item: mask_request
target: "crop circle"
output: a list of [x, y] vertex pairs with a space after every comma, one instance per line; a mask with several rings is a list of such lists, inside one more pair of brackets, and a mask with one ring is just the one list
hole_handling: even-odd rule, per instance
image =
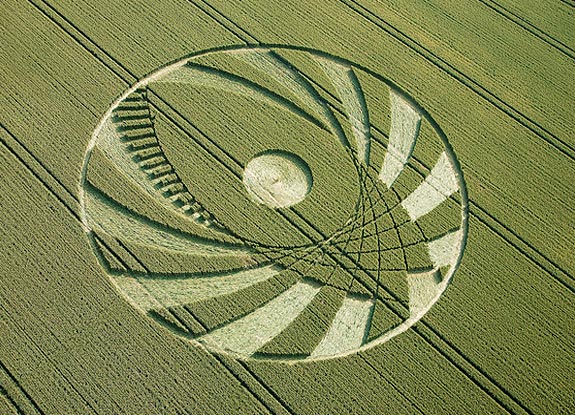
[[467, 238], [467, 196], [461, 168], [447, 138], [431, 115], [391, 80], [361, 65], [316, 50], [279, 46], [225, 47], [193, 54], [160, 68], [135, 84], [114, 102], [95, 130], [86, 153], [80, 188], [81, 214], [93, 250], [120, 294], [133, 306], [171, 332], [213, 352], [230, 354], [240, 359], [272, 359], [276, 361], [304, 361], [341, 357], [381, 345], [418, 322], [444, 293], [460, 263]]

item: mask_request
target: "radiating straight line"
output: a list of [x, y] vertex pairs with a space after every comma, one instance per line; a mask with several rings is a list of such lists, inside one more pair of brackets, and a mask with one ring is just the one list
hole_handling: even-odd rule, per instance
[[423, 182], [409, 195], [404, 199], [401, 203], [408, 213], [412, 221], [415, 221], [433, 210], [459, 189], [459, 184], [452, 165], [444, 151], [439, 158], [436, 164]]
[[453, 264], [459, 253], [463, 239], [463, 233], [460, 229], [446, 234], [427, 243], [429, 256], [435, 267], [438, 268]]
[[260, 308], [242, 318], [202, 336], [198, 340], [207, 345], [221, 349], [240, 353], [248, 357], [288, 327], [291, 322], [306, 308], [320, 290], [321, 286], [303, 281], [297, 283], [289, 289]]
[[[148, 278], [145, 276], [141, 278], [136, 277], [141, 284], [149, 291], [152, 296], [166, 308], [174, 306], [193, 303], [210, 299], [216, 297], [233, 293], [269, 279], [276, 275], [280, 272], [280, 268], [273, 265], [269, 265], [263, 267], [227, 272], [220, 274], [205, 276], [186, 276], [179, 278]], [[123, 279], [119, 275], [116, 279]]]
[[310, 358], [334, 355], [357, 349], [362, 345], [366, 333], [369, 328], [370, 319], [375, 303], [374, 299], [362, 298], [348, 295], [343, 302], [336, 314], [325, 336], [311, 354]]
[[391, 126], [389, 134], [389, 144], [385, 155], [384, 162], [379, 177], [390, 189], [407, 164], [412, 154], [419, 132], [421, 121], [421, 117], [417, 110], [399, 94], [390, 88], [391, 116]]
[[371, 139], [370, 130], [370, 124], [367, 105], [365, 99], [361, 86], [352, 68], [348, 65], [344, 65], [322, 57], [314, 57], [330, 80], [340, 96], [348, 117], [356, 143], [358, 160], [369, 166], [370, 152], [370, 143]]
[[441, 285], [441, 273], [436, 270], [431, 270], [433, 271], [418, 273], [408, 273], [407, 277], [407, 281], [409, 296], [409, 310], [412, 317], [416, 316], [420, 317], [440, 295]]

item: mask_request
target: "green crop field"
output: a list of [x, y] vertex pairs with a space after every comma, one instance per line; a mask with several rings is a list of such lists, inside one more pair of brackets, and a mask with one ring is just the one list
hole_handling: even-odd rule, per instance
[[3, 0], [0, 11], [0, 414], [543, 414], [575, 414], [575, 4], [570, 0], [421, 0], [267, 0], [163, 0], [159, 1]]

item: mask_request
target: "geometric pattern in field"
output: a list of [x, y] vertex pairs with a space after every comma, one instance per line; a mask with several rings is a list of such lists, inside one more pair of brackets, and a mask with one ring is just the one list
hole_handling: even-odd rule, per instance
[[[111, 279], [130, 303], [167, 328], [214, 351], [230, 353], [240, 358], [279, 359], [321, 359], [346, 355], [381, 344], [415, 324], [442, 295], [459, 264], [465, 244], [467, 228], [467, 203], [464, 183], [456, 158], [443, 133], [425, 110], [385, 78], [349, 62], [318, 52], [285, 48], [242, 47], [197, 54], [160, 69], [131, 88], [110, 109], [95, 132], [86, 156], [82, 194], [83, 216], [93, 247]], [[292, 198], [293, 177], [298, 177], [297, 200]], [[258, 161], [256, 170], [245, 168], [253, 159]]]

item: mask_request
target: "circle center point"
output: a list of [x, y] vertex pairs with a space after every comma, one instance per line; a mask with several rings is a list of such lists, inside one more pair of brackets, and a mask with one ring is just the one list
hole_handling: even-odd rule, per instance
[[292, 206], [304, 200], [311, 190], [313, 181], [310, 169], [306, 162], [294, 153], [278, 150], [270, 150], [255, 156], [247, 164], [243, 173], [243, 183], [250, 199], [255, 203], [264, 205], [274, 209]]

